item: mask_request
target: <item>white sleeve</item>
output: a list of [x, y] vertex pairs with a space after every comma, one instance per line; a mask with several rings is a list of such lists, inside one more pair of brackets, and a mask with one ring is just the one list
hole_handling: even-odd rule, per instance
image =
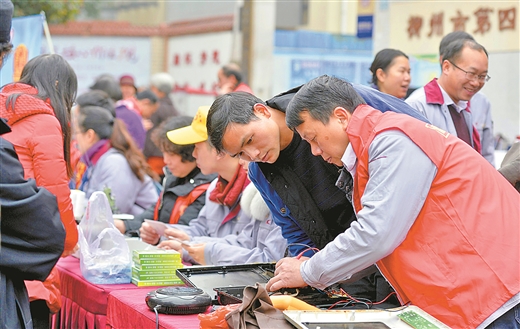
[[423, 205], [437, 171], [436, 167], [424, 152], [404, 134], [396, 130], [391, 130], [380, 134], [375, 138], [369, 148], [369, 177], [365, 191], [361, 199], [362, 208], [357, 214], [357, 220], [343, 233], [339, 235], [322, 250], [301, 265], [300, 270], [302, 277], [307, 284], [319, 288], [324, 288], [336, 282], [350, 278], [353, 274], [368, 267], [388, 255], [403, 241], [414, 222]]

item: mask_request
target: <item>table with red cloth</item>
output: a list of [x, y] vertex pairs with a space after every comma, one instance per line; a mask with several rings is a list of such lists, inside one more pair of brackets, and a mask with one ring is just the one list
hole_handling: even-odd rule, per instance
[[[159, 287], [138, 287], [133, 284], [94, 284], [86, 280], [81, 273], [79, 259], [69, 256], [58, 261], [57, 268], [59, 272], [61, 284], [62, 306], [60, 313], [54, 317], [54, 323], [59, 322], [59, 328], [88, 329], [121, 328], [155, 328], [155, 313], [149, 309], [145, 302], [145, 296], [149, 292]], [[160, 322], [161, 328], [180, 328], [184, 329], [199, 328], [199, 321], [196, 315], [182, 315], [178, 316], [168, 315], [160, 315]]]
[[[156, 328], [156, 317], [155, 312], [150, 310], [145, 302], [145, 297], [148, 292], [155, 289], [147, 287], [147, 289], [129, 290], [119, 290], [111, 292], [108, 297], [106, 325], [106, 329], [125, 329], [134, 328], [145, 329], [149, 328], [152, 329]], [[199, 322], [197, 314], [189, 315], [169, 315], [159, 313], [159, 328], [164, 329], [199, 329]]]
[[53, 320], [59, 322], [61, 328], [88, 329], [105, 328], [108, 295], [112, 292], [118, 290], [139, 290], [139, 288], [133, 284], [93, 284], [86, 280], [81, 273], [80, 268], [79, 259], [71, 256], [60, 259], [57, 264], [57, 268], [59, 272], [61, 284], [62, 306], [58, 319]]

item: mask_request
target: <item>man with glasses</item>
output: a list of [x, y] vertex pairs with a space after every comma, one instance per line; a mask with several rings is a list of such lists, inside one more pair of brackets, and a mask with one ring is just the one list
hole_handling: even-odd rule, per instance
[[[495, 158], [494, 154], [495, 148], [495, 139], [493, 129], [493, 122], [491, 112], [491, 104], [489, 99], [480, 91], [472, 97], [468, 103], [467, 110], [471, 112], [474, 126], [480, 137], [481, 149], [481, 153], [484, 158], [494, 166], [495, 166]], [[454, 31], [444, 36], [441, 41], [439, 47], [439, 58], [441, 69], [444, 55], [450, 43], [456, 40], [470, 40], [475, 41], [472, 35], [464, 31]]]
[[481, 144], [479, 134], [474, 126], [471, 112], [467, 109], [469, 100], [479, 91], [489, 79], [488, 70], [488, 54], [484, 47], [473, 40], [467, 39], [459, 39], [451, 42], [447, 45], [441, 63], [442, 72], [440, 77], [431, 81], [422, 88], [415, 91], [405, 102], [427, 117], [432, 124], [460, 138], [481, 154]]

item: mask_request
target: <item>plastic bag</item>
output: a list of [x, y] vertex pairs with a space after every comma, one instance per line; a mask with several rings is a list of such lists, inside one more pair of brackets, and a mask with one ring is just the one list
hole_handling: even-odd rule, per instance
[[200, 322], [200, 329], [230, 329], [224, 317], [233, 310], [239, 307], [242, 304], [231, 304], [220, 307], [214, 311], [210, 313], [204, 314], [202, 313], [197, 316]]
[[115, 226], [113, 220], [110, 205], [106, 196], [103, 192], [94, 192], [89, 199], [85, 215], [78, 226], [79, 234], [80, 256], [80, 268], [84, 278], [90, 282], [97, 284], [118, 284], [131, 282], [131, 260], [129, 252], [129, 248], [124, 236]]

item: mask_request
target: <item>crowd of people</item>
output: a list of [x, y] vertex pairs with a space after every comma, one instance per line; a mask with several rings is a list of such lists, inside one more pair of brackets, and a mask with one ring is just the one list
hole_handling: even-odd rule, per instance
[[[444, 36], [439, 48], [441, 74], [423, 87], [412, 90], [408, 55], [394, 48], [378, 51], [370, 68], [373, 77], [368, 86], [350, 83], [340, 78], [323, 75], [264, 101], [255, 96], [235, 63], [223, 66], [217, 73], [219, 92], [213, 104], [202, 104], [193, 117], [179, 114], [172, 101], [173, 77], [167, 73], [153, 74], [148, 87], [138, 88], [132, 75], [98, 77], [87, 92], [77, 96], [77, 78], [71, 66], [60, 55], [40, 55], [27, 62], [19, 81], [1, 87], [0, 99], [0, 164], [0, 203], [2, 207], [0, 263], [0, 328], [49, 328], [51, 315], [62, 307], [56, 261], [77, 251], [78, 232], [70, 196], [71, 188], [83, 191], [88, 199], [95, 191], [104, 191], [111, 200], [113, 213], [133, 215], [131, 220], [113, 220], [121, 234], [140, 237], [145, 243], [180, 252], [184, 262], [205, 265], [227, 265], [277, 261], [274, 276], [266, 285], [268, 291], [309, 286], [324, 290], [333, 285], [352, 300], [362, 299], [392, 307], [414, 304], [453, 328], [520, 328], [520, 253], [520, 156], [514, 144], [499, 170], [495, 169], [493, 129], [490, 102], [480, 91], [488, 79], [488, 52], [470, 34], [458, 31]], [[1, 59], [11, 50], [9, 36], [12, 5], [9, 0], [0, 0], [0, 43]], [[147, 220], [164, 222], [168, 228], [160, 235]]]

